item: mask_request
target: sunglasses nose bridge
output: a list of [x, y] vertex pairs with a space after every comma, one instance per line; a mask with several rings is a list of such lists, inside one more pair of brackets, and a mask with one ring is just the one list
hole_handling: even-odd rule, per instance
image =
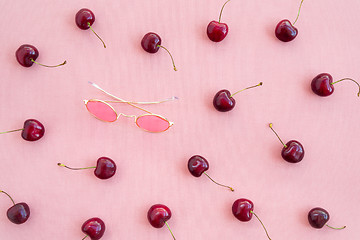
[[84, 104], [87, 104], [89, 101], [90, 100], [83, 100]]

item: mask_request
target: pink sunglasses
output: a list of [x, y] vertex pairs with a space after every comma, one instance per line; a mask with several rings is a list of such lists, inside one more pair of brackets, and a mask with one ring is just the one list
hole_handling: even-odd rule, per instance
[[[126, 101], [111, 94], [107, 92], [94, 83], [88, 82], [93, 86], [109, 96], [117, 100], [118, 101], [107, 101], [96, 99], [84, 100], [87, 110], [95, 117], [100, 120], [107, 122], [113, 122], [119, 119], [120, 116], [134, 118], [137, 126], [142, 129], [146, 131], [154, 133], [158, 133], [163, 132], [169, 129], [174, 123], [167, 120], [167, 119], [159, 115], [150, 112], [146, 110], [135, 105], [136, 104], [154, 104], [161, 103], [177, 99], [179, 98], [175, 97], [169, 98], [161, 101], [151, 102], [136, 102]], [[147, 113], [138, 116], [134, 115], [127, 115], [123, 113], [117, 113], [113, 107], [108, 103], [125, 103], [129, 105]]]

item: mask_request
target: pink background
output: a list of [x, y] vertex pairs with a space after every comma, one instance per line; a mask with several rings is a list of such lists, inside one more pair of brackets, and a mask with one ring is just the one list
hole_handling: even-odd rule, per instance
[[[87, 218], [98, 216], [103, 219], [107, 228], [103, 239], [172, 239], [167, 229], [155, 229], [147, 222], [146, 214], [151, 204], [162, 203], [171, 208], [173, 215], [169, 223], [177, 239], [267, 239], [259, 222], [254, 218], [248, 223], [238, 222], [231, 213], [232, 203], [238, 198], [248, 198], [254, 202], [256, 212], [267, 226], [270, 236], [277, 240], [300, 239], [324, 239], [331, 240], [360, 238], [359, 138], [360, 100], [356, 95], [357, 88], [352, 82], [345, 82], [335, 85], [335, 94], [326, 98], [317, 97], [310, 89], [310, 81], [319, 73], [328, 72], [336, 79], [351, 77], [359, 80], [360, 47], [359, 14], [360, 2], [356, 0], [338, 1], [305, 1], [298, 22], [299, 35], [293, 42], [284, 43], [277, 40], [273, 34], [276, 23], [285, 18], [295, 20], [300, 0], [248, 1], [230, 1], [225, 9], [222, 20], [229, 25], [230, 31], [225, 40], [217, 44], [210, 41], [205, 34], [207, 23], [218, 18], [223, 1], [193, 0], [74, 1], [70, 0], [56, 1], [26, 0], [10, 1], [1, 0], [1, 52], [0, 125], [2, 131], [21, 128], [27, 118], [39, 119], [46, 127], [45, 137], [36, 142], [25, 142], [18, 133], [1, 135], [1, 188], [11, 194], [17, 202], [26, 201], [31, 209], [30, 219], [24, 225], [15, 225], [7, 220], [6, 211], [12, 204], [4, 194], [0, 199], [0, 225], [1, 239], [21, 240], [26, 239], [81, 239], [84, 235], [79, 228]], [[131, 119], [121, 118], [116, 123], [104, 123], [94, 118], [87, 112], [82, 100], [93, 98], [107, 99], [104, 94], [87, 84], [89, 80], [124, 99], [146, 101], [178, 96], [180, 100], [146, 108], [176, 123], [167, 133], [152, 134], [139, 130]], [[92, 170], [77, 172], [58, 167], [57, 161], [76, 167], [94, 166], [100, 156], [107, 156], [116, 161], [119, 170], [113, 178], [103, 181], [95, 177]], [[40, 50], [38, 61], [47, 64], [57, 64], [66, 59], [69, 63], [54, 70], [36, 66], [26, 69], [17, 63], [14, 54], [17, 48], [24, 43], [32, 44]], [[275, 128], [284, 141], [297, 139], [305, 146], [305, 157], [300, 164], [288, 164], [279, 156], [282, 146], [268, 127], [268, 122], [273, 122]], [[265, 82], [262, 87], [241, 93], [236, 96], [237, 104], [233, 111], [226, 113], [217, 112], [212, 105], [212, 99], [217, 91], [225, 88], [232, 92], [261, 82]], [[204, 155], [210, 163], [209, 176], [236, 189], [234, 194], [213, 184], [204, 176], [194, 179], [187, 170], [187, 160], [194, 154]], [[162, 42], [173, 54], [179, 72], [173, 72], [169, 56], [162, 50], [152, 55], [143, 51], [140, 45], [141, 37], [151, 30], [162, 36]], [[348, 225], [346, 230], [314, 229], [307, 223], [307, 212], [317, 206], [327, 209], [331, 216], [329, 224], [333, 226]], [[100, 41], [90, 31], [82, 31], [75, 25], [74, 16], [82, 6], [91, 9], [97, 17], [93, 27], [109, 47], [104, 49]], [[118, 105], [117, 110], [131, 114], [140, 112], [127, 106]]]

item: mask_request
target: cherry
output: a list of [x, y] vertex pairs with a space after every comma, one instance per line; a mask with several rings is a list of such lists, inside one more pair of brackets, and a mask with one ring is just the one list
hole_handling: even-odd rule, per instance
[[141, 45], [144, 50], [149, 53], [156, 53], [159, 49], [160, 47], [166, 50], [170, 56], [171, 58], [174, 70], [177, 71], [177, 69], [176, 67], [172, 56], [168, 49], [161, 45], [161, 39], [159, 35], [155, 33], [151, 32], [145, 34], [143, 38], [142, 37]]
[[91, 218], [84, 222], [81, 229], [86, 235], [83, 239], [89, 237], [93, 240], [97, 240], [101, 238], [104, 234], [105, 230], [105, 225], [103, 221], [99, 218], [95, 217], [96, 218]]
[[91, 27], [95, 20], [95, 16], [93, 12], [90, 10], [85, 8], [81, 8], [77, 13], [75, 17], [75, 21], [78, 27], [83, 30], [86, 30], [90, 28], [92, 32], [96, 35], [103, 44], [104, 48], [106, 48], [106, 46], [104, 42], [98, 34], [94, 31], [92, 27]]
[[311, 209], [308, 214], [308, 220], [311, 226], [318, 229], [322, 228], [324, 225], [328, 227], [336, 230], [340, 230], [346, 228], [346, 226], [344, 226], [340, 228], [335, 228], [330, 226], [326, 224], [329, 220], [330, 216], [328, 212], [325, 209], [317, 207], [312, 209]]
[[227, 36], [228, 32], [229, 29], [227, 24], [223, 23], [220, 22], [222, 13], [225, 6], [230, 0], [227, 0], [222, 7], [219, 18], [219, 21], [212, 21], [208, 24], [207, 29], [207, 35], [211, 41], [215, 42], [219, 42], [221, 41]]
[[155, 228], [162, 228], [166, 223], [166, 225], [170, 232], [174, 240], [175, 240], [175, 238], [167, 222], [171, 217], [172, 214], [171, 213], [170, 209], [166, 206], [162, 204], [156, 204], [152, 206], [151, 206], [149, 210], [148, 209], [147, 217], [150, 224]]
[[15, 224], [20, 224], [25, 223], [28, 219], [30, 215], [30, 210], [29, 206], [25, 203], [23, 202], [15, 204], [14, 200], [12, 198], [9, 194], [4, 191], [0, 190], [1, 193], [3, 193], [9, 197], [13, 204], [13, 206], [9, 208], [7, 212], [7, 216], [10, 221]]
[[191, 157], [188, 162], [188, 168], [191, 174], [195, 177], [199, 177], [204, 173], [211, 181], [220, 186], [225, 187], [231, 190], [232, 191], [234, 191], [234, 189], [228, 186], [215, 182], [205, 171], [207, 171], [209, 168], [209, 164], [207, 160], [203, 157], [199, 155], [195, 155]]
[[24, 67], [30, 67], [35, 63], [41, 66], [48, 67], [56, 67], [61, 66], [66, 64], [66, 60], [62, 63], [54, 66], [45, 65], [35, 61], [38, 57], [39, 56], [39, 52], [36, 47], [33, 46], [28, 44], [23, 44], [17, 49], [16, 54], [15, 53], [18, 62]]
[[288, 162], [293, 163], [297, 163], [301, 161], [303, 159], [304, 155], [304, 149], [301, 143], [295, 140], [288, 141], [285, 145], [273, 128], [273, 124], [271, 123], [268, 125], [278, 138], [284, 147], [283, 148], [281, 154], [283, 159]]
[[254, 212], [254, 206], [253, 202], [247, 199], [241, 198], [242, 199], [238, 199], [233, 203], [232, 208], [232, 212], [235, 217], [239, 220], [243, 222], [247, 222], [251, 220], [253, 215], [257, 218], [263, 227], [268, 238], [271, 240], [267, 231], [264, 225], [260, 219]]
[[21, 135], [24, 140], [31, 141], [36, 141], [43, 137], [44, 133], [45, 133], [45, 129], [42, 123], [41, 123], [37, 120], [33, 119], [29, 119], [25, 121], [24, 124], [23, 128], [19, 129], [2, 132], [0, 134], [9, 133], [11, 132], [22, 131]]
[[345, 80], [349, 80], [355, 82], [358, 86], [359, 87], [358, 98], [360, 95], [360, 87], [359, 83], [354, 80], [350, 78], [344, 78], [335, 82], [333, 82], [333, 79], [331, 75], [327, 73], [321, 73], [314, 78], [311, 83], [311, 88], [314, 93], [318, 95], [323, 97], [331, 95], [334, 91], [334, 87], [333, 85], [337, 83]]
[[293, 24], [288, 20], [287, 19], [280, 21], [277, 25], [275, 29], [275, 34], [278, 39], [284, 42], [288, 42], [294, 40], [296, 37], [298, 33], [298, 30], [294, 26], [297, 21], [298, 20], [301, 8], [302, 5], [304, 0], [302, 0], [299, 8], [297, 17]]
[[115, 162], [111, 159], [106, 157], [100, 157], [97, 161], [97, 166], [93, 167], [79, 168], [72, 168], [65, 165], [61, 163], [58, 163], [58, 166], [64, 167], [72, 170], [76, 170], [91, 169], [95, 168], [94, 172], [95, 176], [99, 178], [100, 179], [107, 179], [112, 177], [116, 172], [116, 166]]
[[248, 87], [244, 89], [238, 91], [233, 94], [230, 94], [230, 92], [228, 90], [224, 89], [216, 93], [213, 100], [213, 104], [215, 108], [216, 109], [221, 112], [226, 112], [232, 110], [235, 106], [236, 102], [233, 96], [240, 92], [244, 91], [245, 90], [259, 86], [260, 86], [264, 83], [261, 82], [260, 83], [254, 86]]

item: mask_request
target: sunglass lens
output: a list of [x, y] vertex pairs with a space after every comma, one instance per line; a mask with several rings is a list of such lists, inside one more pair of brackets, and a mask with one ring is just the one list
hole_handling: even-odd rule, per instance
[[141, 115], [143, 116], [139, 116], [136, 121], [137, 126], [143, 129], [143, 130], [155, 133], [162, 132], [166, 131], [170, 126], [170, 123], [165, 119], [159, 116], [155, 115]]
[[117, 119], [117, 115], [115, 111], [107, 104], [105, 102], [93, 100], [91, 100], [87, 102], [86, 106], [89, 112], [97, 118], [104, 121], [111, 122], [115, 121]]

